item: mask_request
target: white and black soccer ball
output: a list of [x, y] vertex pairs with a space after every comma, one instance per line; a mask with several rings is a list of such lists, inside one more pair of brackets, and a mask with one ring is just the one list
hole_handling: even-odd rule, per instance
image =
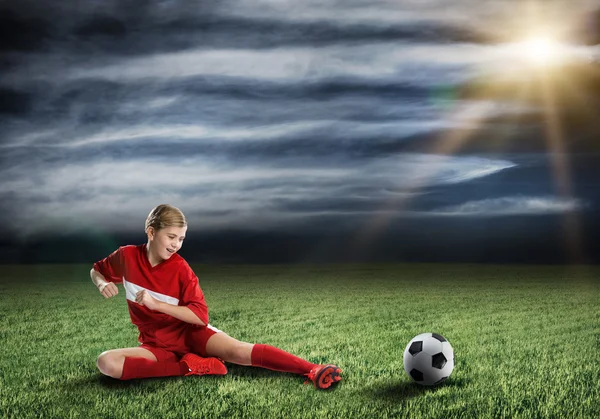
[[454, 352], [452, 347], [448, 341], [441, 335], [434, 333], [424, 333], [416, 336], [409, 342], [405, 349], [403, 358], [405, 370], [411, 379], [418, 384], [430, 386], [440, 384], [448, 378], [453, 370], [454, 366]]

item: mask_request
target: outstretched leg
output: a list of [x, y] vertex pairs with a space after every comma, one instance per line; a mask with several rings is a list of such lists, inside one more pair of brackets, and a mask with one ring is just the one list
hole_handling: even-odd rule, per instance
[[305, 360], [273, 346], [262, 344], [252, 344], [239, 341], [222, 332], [218, 332], [209, 337], [203, 352], [208, 356], [219, 357], [225, 361], [240, 365], [260, 367], [276, 371], [293, 373], [306, 376], [319, 388], [327, 388], [333, 383], [341, 380], [340, 374], [341, 370], [335, 366], [313, 364]]
[[215, 334], [209, 338], [206, 344], [206, 354], [209, 356], [215, 356], [220, 358], [227, 362], [235, 363], [239, 365], [256, 366], [283, 372], [289, 372], [299, 374], [308, 374], [315, 365], [298, 357], [281, 350], [272, 346], [261, 344], [252, 344], [239, 341], [222, 332]]

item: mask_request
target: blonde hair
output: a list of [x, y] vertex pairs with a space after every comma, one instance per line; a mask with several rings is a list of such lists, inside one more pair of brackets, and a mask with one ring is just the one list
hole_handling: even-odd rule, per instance
[[187, 226], [187, 221], [182, 211], [178, 209], [178, 208], [168, 204], [162, 204], [155, 207], [149, 214], [145, 223], [145, 230], [147, 233], [148, 227], [153, 227], [155, 231], [159, 230], [166, 227], [183, 227]]

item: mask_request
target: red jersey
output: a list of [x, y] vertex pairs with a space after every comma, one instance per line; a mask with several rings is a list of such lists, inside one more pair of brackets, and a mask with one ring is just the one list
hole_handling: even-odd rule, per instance
[[124, 285], [131, 320], [139, 329], [139, 342], [172, 351], [186, 352], [185, 340], [186, 328], [195, 326], [171, 316], [140, 305], [135, 301], [136, 293], [144, 289], [155, 299], [170, 304], [189, 307], [201, 321], [208, 325], [208, 309], [196, 275], [184, 259], [176, 253], [168, 259], [152, 267], [147, 257], [146, 244], [135, 246], [131, 245], [121, 247], [104, 259], [95, 263], [93, 267], [109, 281]]

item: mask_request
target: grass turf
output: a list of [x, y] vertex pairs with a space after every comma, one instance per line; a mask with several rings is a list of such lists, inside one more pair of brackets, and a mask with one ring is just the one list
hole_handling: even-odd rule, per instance
[[[179, 377], [122, 382], [101, 376], [95, 367], [95, 359], [103, 350], [138, 345], [136, 328], [130, 323], [122, 287], [118, 296], [106, 301], [89, 281], [89, 266], [62, 265], [0, 266], [0, 340], [3, 344], [0, 365], [0, 414], [4, 417], [421, 417], [434, 418], [465, 417], [600, 417], [600, 359], [600, 294], [599, 269], [530, 266], [416, 265], [310, 266], [194, 266], [210, 308], [211, 324], [240, 340], [274, 345], [316, 363], [334, 363], [342, 367], [344, 380], [332, 391], [318, 391], [298, 376], [230, 364], [226, 377]], [[430, 389], [413, 384], [403, 370], [403, 349], [412, 337], [425, 331], [443, 334], [455, 349], [455, 370], [445, 384]]]

